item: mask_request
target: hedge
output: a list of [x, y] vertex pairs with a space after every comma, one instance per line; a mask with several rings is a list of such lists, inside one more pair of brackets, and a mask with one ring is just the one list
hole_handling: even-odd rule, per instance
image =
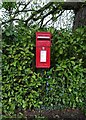
[[[57, 30], [53, 28], [38, 28], [38, 26], [33, 26], [29, 28], [24, 26], [24, 25], [19, 24], [21, 25], [17, 25], [14, 29], [10, 29], [10, 25], [6, 27], [5, 31], [3, 31], [3, 45], [2, 66], [2, 102], [3, 108], [2, 106], [3, 115], [15, 115], [17, 110], [19, 109], [20, 111], [34, 108], [37, 109], [55, 109], [74, 108], [78, 108], [85, 111], [86, 93], [85, 94], [86, 88], [86, 35], [86, 27], [77, 29], [76, 31], [71, 33], [70, 31], [62, 30]], [[50, 69], [36, 69], [35, 64], [35, 32], [37, 31], [47, 31], [51, 32], [53, 36], [51, 50], [51, 65]]]

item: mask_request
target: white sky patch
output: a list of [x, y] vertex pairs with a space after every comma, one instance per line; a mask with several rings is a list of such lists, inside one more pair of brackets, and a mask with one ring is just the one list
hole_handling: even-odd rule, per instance
[[46, 26], [48, 27], [52, 27], [51, 26], [57, 29], [62, 29], [60, 28], [65, 29], [66, 28], [67, 29], [71, 29], [73, 25], [74, 18], [74, 14], [73, 10], [65, 10], [62, 14], [62, 15], [57, 18], [56, 22], [51, 21], [53, 20], [50, 21], [48, 20], [52, 18], [52, 15], [50, 15], [47, 17], [45, 19], [43, 23], [44, 24], [46, 24], [47, 21], [49, 21]]

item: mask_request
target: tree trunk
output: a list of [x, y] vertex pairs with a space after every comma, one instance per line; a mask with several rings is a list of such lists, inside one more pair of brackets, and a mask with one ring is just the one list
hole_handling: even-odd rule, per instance
[[86, 26], [86, 6], [83, 6], [83, 7], [76, 11], [75, 12], [75, 16], [73, 25], [73, 29], [77, 29], [75, 28]]
[[[84, 26], [86, 25], [86, 3], [84, 2], [66, 2], [62, 5], [63, 9], [68, 10], [74, 10], [75, 16], [74, 18], [73, 29], [75, 29], [79, 27]], [[69, 0], [67, 0], [67, 1], [68, 1]]]

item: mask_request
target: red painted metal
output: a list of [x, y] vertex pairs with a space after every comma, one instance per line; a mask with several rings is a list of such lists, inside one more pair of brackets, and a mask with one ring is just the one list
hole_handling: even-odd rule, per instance
[[36, 68], [50, 68], [50, 53], [51, 39], [51, 33], [49, 32], [36, 32]]

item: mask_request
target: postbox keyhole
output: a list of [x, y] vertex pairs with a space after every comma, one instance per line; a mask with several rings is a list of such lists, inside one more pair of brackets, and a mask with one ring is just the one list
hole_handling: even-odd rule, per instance
[[45, 47], [42, 47], [42, 50], [45, 50]]

